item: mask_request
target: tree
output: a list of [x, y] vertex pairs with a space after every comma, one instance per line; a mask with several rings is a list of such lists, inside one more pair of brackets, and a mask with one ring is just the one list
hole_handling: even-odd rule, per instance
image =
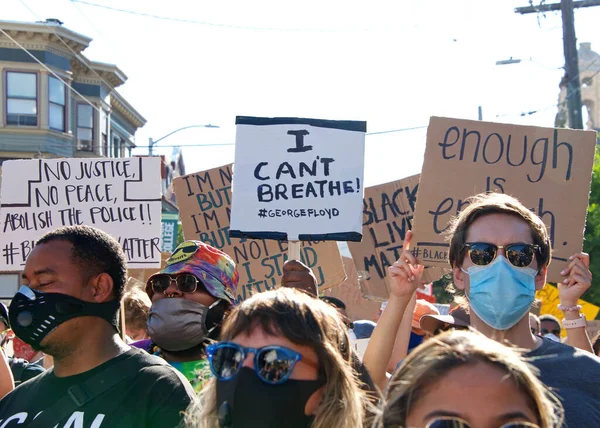
[[600, 306], [600, 151], [597, 146], [594, 163], [588, 210], [584, 239], [584, 251], [590, 255], [590, 269], [593, 275], [592, 286], [582, 298], [587, 301], [596, 305]]

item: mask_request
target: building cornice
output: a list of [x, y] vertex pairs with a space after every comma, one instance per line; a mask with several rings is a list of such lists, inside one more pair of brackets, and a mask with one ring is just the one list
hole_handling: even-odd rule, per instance
[[[31, 23], [8, 21], [0, 21], [0, 27], [14, 39], [27, 49], [40, 50], [46, 50], [71, 59], [74, 55], [71, 49], [75, 52], [79, 53], [88, 47], [92, 39], [70, 30], [60, 25], [49, 23]], [[2, 34], [0, 34], [0, 46], [16, 48], [15, 43]]]
[[113, 91], [110, 98], [111, 100], [111, 108], [119, 112], [123, 116], [131, 122], [136, 128], [140, 128], [144, 126], [148, 121], [124, 99], [117, 91]]

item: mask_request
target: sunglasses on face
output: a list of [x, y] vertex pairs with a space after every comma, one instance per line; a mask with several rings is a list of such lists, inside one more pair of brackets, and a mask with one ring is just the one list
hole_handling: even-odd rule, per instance
[[536, 252], [541, 250], [539, 245], [519, 243], [511, 244], [504, 246], [499, 246], [489, 243], [481, 242], [465, 243], [471, 262], [475, 265], [480, 266], [484, 266], [488, 265], [494, 261], [500, 248], [504, 249], [506, 259], [514, 266], [518, 268], [528, 267], [533, 262]]
[[225, 381], [230, 380], [238, 374], [243, 365], [247, 355], [254, 354], [254, 370], [258, 377], [264, 382], [275, 385], [285, 382], [290, 376], [297, 362], [302, 359], [302, 354], [282, 346], [267, 346], [259, 348], [244, 347], [232, 342], [220, 342], [207, 346], [207, 353], [210, 367], [212, 372], [218, 380]]
[[202, 284], [193, 274], [181, 274], [175, 277], [172, 277], [167, 274], [158, 274], [149, 279], [152, 290], [156, 293], [164, 293], [170, 286], [171, 282], [175, 282], [178, 290], [182, 293], [193, 293], [198, 289], [198, 284]]
[[557, 336], [560, 336], [561, 331], [559, 330], [550, 330], [542, 328], [541, 330], [541, 334], [544, 335], [551, 333]]
[[[442, 418], [433, 420], [429, 422], [426, 426], [426, 428], [469, 428], [471, 427], [469, 423], [459, 418], [447, 417], [449, 418]], [[538, 424], [534, 424], [529, 422], [510, 422], [497, 428], [539, 428]]]

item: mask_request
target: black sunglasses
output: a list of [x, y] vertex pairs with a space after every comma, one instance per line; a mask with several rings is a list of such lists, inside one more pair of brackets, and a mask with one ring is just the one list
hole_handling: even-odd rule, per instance
[[532, 263], [537, 250], [539, 252], [541, 247], [539, 245], [520, 243], [511, 244], [504, 246], [498, 246], [494, 244], [482, 242], [465, 243], [471, 261], [474, 265], [483, 266], [488, 265], [494, 261], [497, 255], [499, 247], [505, 249], [505, 256], [512, 265], [519, 268], [527, 267]]
[[150, 285], [155, 293], [164, 293], [169, 287], [172, 281], [175, 281], [178, 290], [183, 293], [194, 293], [198, 288], [198, 284], [203, 285], [193, 274], [181, 274], [175, 277], [172, 277], [167, 274], [157, 274], [150, 278], [149, 281]]
[[[443, 418], [436, 419], [427, 423], [426, 428], [470, 428], [471, 426], [468, 422], [459, 418], [451, 417], [445, 417]], [[530, 422], [526, 422], [510, 422], [503, 425], [497, 428], [539, 428], [538, 425]]]

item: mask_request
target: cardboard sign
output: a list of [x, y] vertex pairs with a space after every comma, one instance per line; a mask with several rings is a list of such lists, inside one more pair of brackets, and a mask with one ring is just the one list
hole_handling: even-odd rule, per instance
[[[232, 165], [225, 166], [180, 177], [174, 179], [174, 188], [177, 198], [184, 235], [186, 240], [200, 240], [230, 255], [236, 263], [240, 276], [240, 280], [237, 291], [239, 300], [243, 300], [255, 293], [272, 289], [280, 286], [283, 265], [287, 258], [287, 243], [282, 241], [254, 240], [231, 238], [229, 232], [230, 225], [231, 201]], [[317, 243], [305, 242], [301, 252], [301, 261], [313, 269], [320, 291], [339, 285], [346, 278], [339, 251], [336, 242], [323, 242]]]
[[[348, 245], [357, 266], [360, 279], [360, 284], [364, 296], [373, 300], [387, 300], [389, 296], [389, 285], [387, 281], [387, 268], [400, 258], [403, 248], [403, 242], [407, 231], [411, 230], [419, 185], [419, 174], [399, 180], [366, 188], [363, 204], [363, 239], [361, 243], [349, 242]], [[425, 269], [424, 281], [429, 282], [439, 279], [444, 273], [440, 268], [431, 269]]]
[[316, 240], [361, 241], [361, 209], [363, 190], [364, 150], [366, 122], [318, 120], [314, 119], [238, 117], [235, 156], [235, 174], [230, 236], [263, 239], [292, 240]]
[[465, 199], [482, 192], [491, 191], [512, 195], [541, 217], [547, 226], [553, 246], [553, 262], [549, 265], [548, 280], [552, 282], [562, 281], [561, 272], [569, 256], [582, 251], [583, 238], [596, 140], [596, 131], [543, 128], [432, 117], [428, 129], [426, 150], [414, 220], [413, 248], [420, 261], [426, 265], [447, 266], [448, 244], [445, 240], [449, 220], [466, 206]]
[[[559, 293], [557, 287], [547, 283], [544, 288], [536, 292], [536, 299], [541, 302], [540, 311], [540, 315], [549, 314], [554, 316], [560, 320], [564, 318], [563, 312], [559, 310], [557, 306], [560, 304]], [[587, 320], [594, 320], [600, 311], [600, 307], [599, 307], [579, 298], [577, 304], [582, 306], [581, 312], [585, 315]]]
[[588, 336], [592, 341], [600, 331], [600, 320], [588, 320], [587, 323], [588, 323], [587, 330]]
[[17, 160], [4, 162], [1, 195], [0, 224], [1, 229], [0, 246], [2, 250], [0, 260], [0, 271], [20, 271], [37, 240], [47, 232], [61, 226], [86, 225], [97, 227], [115, 237], [123, 247], [129, 267], [140, 268], [159, 266], [161, 251], [161, 179], [159, 158], [139, 158], [109, 159], [105, 158]]
[[375, 320], [381, 306], [380, 303], [365, 299], [362, 295], [359, 286], [359, 276], [353, 259], [348, 257], [342, 257], [345, 270], [347, 275], [347, 279], [343, 283], [336, 287], [325, 291], [323, 295], [334, 297], [338, 298], [345, 303], [348, 317], [351, 321], [362, 320]]

